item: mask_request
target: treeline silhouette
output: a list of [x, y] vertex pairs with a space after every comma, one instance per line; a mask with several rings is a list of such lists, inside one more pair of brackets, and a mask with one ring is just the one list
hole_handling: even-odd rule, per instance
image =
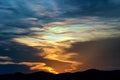
[[28, 74], [18, 73], [12, 74], [8, 74], [0, 75], [0, 80], [120, 80], [120, 70], [108, 71], [103, 71], [92, 69], [90, 70], [88, 70], [83, 72], [69, 73], [64, 73], [55, 75], [55, 74], [44, 72], [37, 72]]

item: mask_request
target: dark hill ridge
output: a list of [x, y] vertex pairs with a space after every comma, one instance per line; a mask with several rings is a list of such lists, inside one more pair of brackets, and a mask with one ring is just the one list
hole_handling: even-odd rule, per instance
[[56, 75], [51, 73], [43, 72], [39, 72], [28, 74], [18, 73], [12, 74], [0, 75], [0, 80], [120, 80], [120, 70], [108, 71], [101, 71], [93, 69], [92, 70], [88, 70], [83, 72], [69, 73], [58, 74]]

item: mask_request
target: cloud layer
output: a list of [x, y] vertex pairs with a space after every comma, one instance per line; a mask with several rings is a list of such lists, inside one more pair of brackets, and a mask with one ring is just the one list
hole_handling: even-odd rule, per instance
[[0, 50], [0, 69], [1, 73], [5, 73], [23, 71], [21, 72], [40, 71], [45, 71], [55, 73], [55, 74], [67, 72], [72, 72], [89, 69], [89, 68], [104, 69], [120, 69], [119, 62], [119, 47], [120, 27], [119, 29], [120, 23], [119, 24], [120, 18], [120, 0], [47, 0], [23, 0], [25, 1], [17, 0], [2, 0], [0, 3]]
[[[53, 68], [57, 71], [62, 72], [70, 72], [78, 69], [76, 68], [81, 65], [81, 67], [85, 63], [80, 60], [76, 60], [77, 58], [77, 56], [81, 56], [81, 52], [83, 55], [85, 53], [82, 53], [79, 48], [82, 48], [82, 46], [78, 44], [81, 43], [81, 44], [87, 42], [95, 41], [95, 44], [97, 45], [97, 43], [96, 41], [111, 38], [115, 38], [120, 36], [119, 30], [117, 25], [115, 24], [119, 24], [117, 22], [113, 22], [109, 23], [111, 21], [107, 20], [103, 21], [98, 18], [88, 17], [84, 18], [78, 19], [70, 19], [63, 22], [53, 22], [45, 25], [42, 29], [38, 27], [31, 27], [31, 31], [32, 30], [36, 31], [32, 33], [35, 35], [31, 36], [25, 36], [17, 38], [14, 38], [14, 41], [31, 46], [35, 47], [38, 49], [42, 50], [42, 52], [37, 55], [47, 60], [51, 60], [60, 62], [68, 64], [70, 64], [69, 67], [65, 67], [62, 71], [59, 71], [59, 68]], [[91, 47], [86, 48], [84, 48], [88, 50], [94, 47], [90, 46], [93, 44], [92, 42], [92, 44], [88, 44], [86, 45]], [[74, 43], [79, 45], [77, 47], [75, 44], [75, 49], [70, 47], [74, 47]], [[97, 49], [94, 49], [90, 50], [94, 52]], [[67, 53], [66, 49], [70, 49], [69, 53], [68, 51]], [[74, 52], [77, 48], [78, 50], [78, 52]], [[97, 54], [101, 54], [102, 53], [97, 52], [99, 53], [95, 53]], [[96, 55], [94, 54], [90, 54], [93, 56]], [[98, 45], [99, 46], [102, 48], [100, 45]], [[105, 42], [101, 43], [102, 44]], [[94, 25], [93, 23], [94, 21]], [[29, 39], [29, 43], [28, 41]], [[110, 44], [109, 42], [108, 44]], [[98, 43], [99, 44], [99, 41]], [[83, 45], [84, 47], [84, 44]], [[72, 51], [73, 50], [73, 53]]]

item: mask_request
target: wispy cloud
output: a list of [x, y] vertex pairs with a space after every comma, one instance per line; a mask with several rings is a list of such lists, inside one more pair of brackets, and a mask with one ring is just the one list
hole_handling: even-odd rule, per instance
[[24, 65], [30, 67], [30, 71], [31, 70], [43, 71], [50, 72], [56, 74], [60, 73], [56, 71], [55, 72], [54, 68], [51, 67], [46, 65], [45, 63], [39, 62], [19, 62], [19, 63], [8, 61], [4, 61], [6, 62], [0, 62], [0, 65]]
[[55, 72], [54, 68], [51, 67], [46, 65], [45, 63], [41, 62], [22, 62], [17, 64], [22, 65], [24, 65], [29, 66], [31, 70], [35, 70], [40, 71], [38, 70], [43, 71], [45, 71], [50, 72], [56, 74], [60, 73], [56, 71]]
[[0, 60], [11, 60], [13, 59], [7, 56], [0, 56]]
[[[0, 56], [0, 60], [5, 62], [0, 62], [0, 65], [7, 65], [11, 64], [16, 65], [24, 65], [28, 66], [32, 70], [36, 70], [52, 72], [57, 74], [58, 73], [69, 72], [73, 72], [77, 70], [78, 66], [84, 66], [85, 62], [82, 60], [81, 60], [77, 58], [81, 56], [83, 57], [89, 59], [88, 55], [86, 55], [82, 56], [81, 53], [80, 49], [83, 49], [85, 45], [90, 46], [89, 49], [85, 47], [86, 51], [91, 51], [91, 54], [96, 48], [91, 50], [91, 44], [87, 44], [87, 42], [92, 42], [100, 40], [120, 37], [120, 27], [119, 29], [120, 23], [119, 24], [120, 19], [119, 17], [120, 7], [119, 0], [65, 0], [13, 0], [1, 0], [0, 3], [0, 44], [1, 42], [0, 46], [1, 50], [0, 54], [10, 55], [9, 56]], [[61, 69], [59, 68], [61, 67], [57, 64], [64, 64]], [[96, 52], [96, 54], [97, 57], [99, 52]], [[12, 59], [9, 57], [10, 56], [12, 56]], [[32, 62], [27, 62], [29, 61], [34, 61]], [[83, 43], [83, 45], [80, 44]], [[111, 50], [114, 48], [110, 49]], [[13, 61], [15, 62], [10, 62]]]
[[15, 64], [14, 62], [6, 61], [4, 62], [0, 62], [0, 65], [4, 65]]
[[[25, 44], [28, 46], [32, 46], [38, 49], [42, 50], [43, 51], [39, 53], [38, 56], [50, 61], [52, 61], [51, 60], [60, 62], [64, 63], [69, 64], [71, 65], [69, 67], [65, 67], [62, 72], [69, 72], [73, 71], [77, 69], [77, 66], [84, 64], [83, 62], [76, 60], [75, 61], [76, 56], [80, 56], [81, 55], [75, 52], [71, 53], [71, 52], [68, 53], [67, 54], [65, 49], [67, 49], [71, 48], [73, 43], [80, 42], [94, 41], [102, 39], [112, 38], [115, 37], [119, 37], [120, 35], [120, 33], [116, 24], [119, 24], [115, 22], [111, 23], [110, 24], [108, 20], [103, 21], [96, 17], [85, 17], [87, 18], [75, 19], [67, 19], [63, 22], [53, 22], [46, 24], [45, 24], [43, 28], [36, 27], [31, 27], [30, 30], [34, 30], [33, 34], [35, 35], [31, 36], [25, 36], [17, 38], [14, 38], [13, 40], [20, 43]], [[48, 64], [44, 62], [44, 61], [42, 62], [46, 64]], [[54, 69], [56, 69], [55, 67]], [[112, 24], [114, 25], [111, 25]]]

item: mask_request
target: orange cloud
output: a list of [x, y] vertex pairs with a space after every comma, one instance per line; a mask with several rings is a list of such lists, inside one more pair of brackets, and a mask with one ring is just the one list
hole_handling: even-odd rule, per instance
[[[69, 52], [67, 53], [64, 49], [71, 48], [72, 44], [78, 42], [82, 42], [91, 41], [108, 38], [112, 37], [116, 37], [119, 36], [120, 32], [118, 30], [114, 29], [115, 27], [116, 26], [111, 26], [107, 24], [103, 24], [105, 23], [101, 21], [99, 22], [97, 18], [88, 17], [87, 19], [69, 19], [63, 22], [53, 22], [46, 24], [45, 23], [43, 28], [37, 27], [31, 27], [30, 30], [34, 32], [31, 33], [35, 35], [29, 36], [25, 36], [17, 38], [14, 38], [14, 41], [24, 44], [28, 45], [26, 46], [31, 46], [36, 48], [42, 50], [42, 52], [38, 53], [38, 57], [39, 56], [46, 60], [50, 61], [54, 61], [62, 63], [66, 64], [65, 65], [69, 64], [71, 65], [66, 67], [60, 72], [72, 72], [78, 68], [76, 67], [82, 64], [82, 62], [80, 61], [75, 60], [76, 56], [80, 56], [80, 54]], [[30, 66], [30, 69], [33, 70], [42, 70], [55, 73], [58, 68], [59, 68], [58, 66], [56, 70], [56, 67], [52, 68], [54, 67], [46, 66], [47, 64], [48, 66], [47, 62], [44, 62], [43, 60], [42, 64], [35, 64], [35, 66]], [[53, 66], [54, 64], [50, 62]], [[94, 23], [94, 24], [91, 23], [95, 22]]]
[[46, 59], [50, 60], [54, 60], [60, 62], [71, 64], [68, 68], [64, 69], [63, 72], [72, 72], [70, 71], [76, 70], [77, 66], [78, 66], [83, 63], [76, 61], [72, 59], [74, 57], [78, 55], [75, 53], [65, 53], [65, 50], [64, 49], [59, 47], [60, 46], [56, 46], [52, 48], [43, 48], [43, 53], [40, 53], [40, 57], [41, 56]]
[[55, 70], [55, 69], [51, 67], [46, 65], [45, 63], [41, 62], [21, 62], [17, 63], [9, 61], [4, 61], [6, 62], [0, 62], [0, 65], [10, 65], [8, 64], [13, 65], [25, 65], [30, 67], [30, 71], [31, 70], [44, 71], [56, 74], [60, 73], [56, 71]]
[[60, 73], [56, 71], [51, 67], [47, 66], [45, 63], [41, 62], [22, 62], [18, 64], [22, 65], [26, 65], [29, 66], [31, 70], [33, 70], [44, 71], [56, 74]]

